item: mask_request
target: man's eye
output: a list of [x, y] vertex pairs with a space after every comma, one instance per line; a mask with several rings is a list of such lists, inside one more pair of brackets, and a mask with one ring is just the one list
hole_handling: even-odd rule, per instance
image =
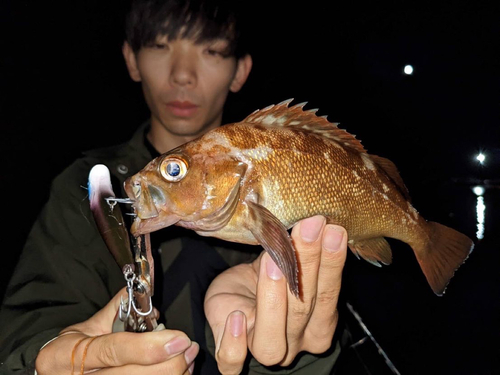
[[222, 56], [222, 52], [218, 50], [212, 49], [207, 49], [206, 52], [208, 55], [213, 56]]
[[165, 44], [159, 43], [154, 43], [153, 46], [153, 48], [158, 49], [166, 49], [167, 46]]

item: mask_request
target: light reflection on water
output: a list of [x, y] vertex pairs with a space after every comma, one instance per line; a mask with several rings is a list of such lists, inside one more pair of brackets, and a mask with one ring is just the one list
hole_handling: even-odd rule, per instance
[[477, 225], [476, 238], [480, 240], [484, 238], [485, 224], [485, 214], [486, 206], [484, 200], [484, 196], [483, 196], [485, 189], [483, 186], [475, 186], [472, 191], [477, 195], [476, 204], [476, 211]]
[[478, 196], [477, 199], [476, 211], [477, 215], [477, 230], [476, 235], [477, 239], [483, 239], [484, 237], [484, 227], [485, 211], [486, 207], [484, 203], [484, 197], [482, 196]]

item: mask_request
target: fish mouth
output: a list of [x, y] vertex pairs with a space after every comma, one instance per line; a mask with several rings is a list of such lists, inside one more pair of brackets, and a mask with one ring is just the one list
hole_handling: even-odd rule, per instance
[[125, 190], [129, 198], [135, 202], [132, 205], [136, 217], [133, 222], [131, 228], [132, 235], [137, 236], [150, 233], [169, 226], [176, 224], [180, 218], [174, 214], [158, 208], [158, 206], [164, 206], [167, 199], [163, 192], [159, 189], [152, 185], [145, 185], [139, 180], [132, 177], [125, 181]]
[[131, 231], [132, 235], [136, 237], [143, 234], [147, 234], [167, 227], [176, 224], [180, 219], [174, 215], [162, 216], [164, 217], [159, 216], [152, 218], [146, 219], [142, 219], [137, 216], [133, 223], [132, 222]]

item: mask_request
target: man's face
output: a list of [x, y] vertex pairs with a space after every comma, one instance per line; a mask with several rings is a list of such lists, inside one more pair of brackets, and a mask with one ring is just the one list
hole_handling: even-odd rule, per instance
[[145, 99], [152, 113], [152, 127], [162, 127], [168, 134], [184, 137], [194, 137], [220, 125], [222, 117], [222, 110], [229, 91], [237, 92], [245, 81], [249, 71], [243, 73], [242, 60], [223, 55], [228, 45], [225, 40], [218, 40], [203, 44], [195, 44], [191, 39], [182, 39], [170, 40], [166, 37], [161, 37], [151, 46], [141, 48], [137, 54], [132, 53], [129, 46], [125, 43], [124, 52], [131, 77], [137, 81], [141, 81]]

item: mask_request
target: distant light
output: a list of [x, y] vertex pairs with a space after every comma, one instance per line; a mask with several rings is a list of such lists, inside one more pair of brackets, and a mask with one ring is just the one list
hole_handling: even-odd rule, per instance
[[412, 65], [406, 65], [404, 68], [404, 73], [408, 75], [412, 75], [413, 74], [413, 70], [414, 70]]
[[482, 196], [484, 194], [485, 190], [483, 186], [476, 186], [472, 189], [474, 193], [474, 194], [478, 196]]
[[485, 155], [483, 153], [479, 153], [476, 157], [476, 159], [480, 162], [478, 163], [483, 164], [485, 160]]

